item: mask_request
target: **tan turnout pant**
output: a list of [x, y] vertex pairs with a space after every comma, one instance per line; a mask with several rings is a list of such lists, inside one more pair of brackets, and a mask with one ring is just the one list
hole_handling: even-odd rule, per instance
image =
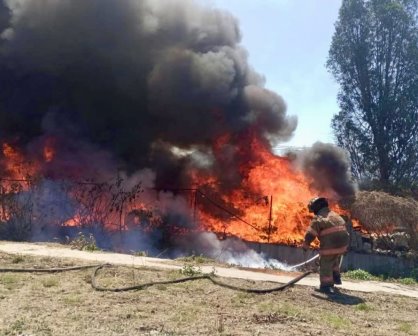
[[333, 272], [336, 274], [340, 275], [340, 266], [342, 255], [329, 255], [325, 256], [321, 256], [320, 259], [320, 282], [321, 286], [333, 286], [334, 284]]

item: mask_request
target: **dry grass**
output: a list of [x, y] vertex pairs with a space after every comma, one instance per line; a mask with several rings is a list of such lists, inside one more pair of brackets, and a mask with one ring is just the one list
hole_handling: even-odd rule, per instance
[[[122, 335], [320, 335], [417, 335], [417, 322], [418, 304], [415, 299], [395, 296], [346, 292], [341, 301], [333, 302], [316, 293], [310, 288], [296, 286], [283, 292], [260, 295], [238, 292], [216, 286], [204, 280], [172, 285], [159, 285], [140, 291], [114, 293], [94, 291], [90, 285], [91, 270], [54, 274], [26, 274], [0, 273], [0, 335], [101, 335], [105, 336]], [[98, 279], [101, 286], [127, 286], [155, 280], [173, 279], [183, 276], [177, 271], [167, 271], [144, 268], [116, 267], [102, 270]], [[51, 267], [68, 266], [69, 262], [57, 259], [21, 256], [17, 265], [15, 256], [0, 254], [1, 267]], [[250, 281], [229, 279], [229, 283], [241, 286], [270, 287], [271, 283], [255, 283]], [[71, 264], [83, 264], [74, 260]]]
[[368, 192], [364, 191], [358, 193], [355, 202], [351, 205], [351, 210], [353, 217], [359, 219], [366, 229], [373, 231], [381, 231], [389, 227], [403, 230], [411, 235], [411, 242], [410, 246], [418, 248], [418, 202], [411, 198], [393, 196], [383, 192]]

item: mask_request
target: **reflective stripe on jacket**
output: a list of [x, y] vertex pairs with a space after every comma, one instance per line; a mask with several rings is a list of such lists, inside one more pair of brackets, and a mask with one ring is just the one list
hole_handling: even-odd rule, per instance
[[305, 243], [309, 245], [317, 236], [320, 242], [320, 255], [336, 255], [345, 253], [347, 250], [349, 241], [349, 237], [344, 220], [341, 216], [327, 208], [324, 208], [319, 211], [318, 215], [313, 218], [307, 231], [305, 237]]

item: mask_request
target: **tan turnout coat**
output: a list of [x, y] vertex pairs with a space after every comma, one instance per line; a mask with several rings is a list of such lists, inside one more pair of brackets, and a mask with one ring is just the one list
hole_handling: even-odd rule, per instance
[[324, 256], [331, 255], [339, 255], [344, 254], [347, 250], [349, 241], [349, 237], [344, 220], [341, 216], [327, 208], [322, 208], [312, 220], [305, 236], [305, 242], [308, 246], [317, 236], [320, 242], [320, 255]]

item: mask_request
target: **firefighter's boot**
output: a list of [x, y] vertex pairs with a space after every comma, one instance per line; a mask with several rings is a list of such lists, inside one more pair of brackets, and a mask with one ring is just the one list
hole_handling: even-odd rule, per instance
[[333, 275], [333, 280], [335, 285], [342, 285], [341, 274], [339, 272], [335, 272], [334, 270]]
[[315, 290], [321, 293], [328, 294], [333, 294], [335, 293], [333, 285], [322, 285], [319, 287], [320, 288]]

